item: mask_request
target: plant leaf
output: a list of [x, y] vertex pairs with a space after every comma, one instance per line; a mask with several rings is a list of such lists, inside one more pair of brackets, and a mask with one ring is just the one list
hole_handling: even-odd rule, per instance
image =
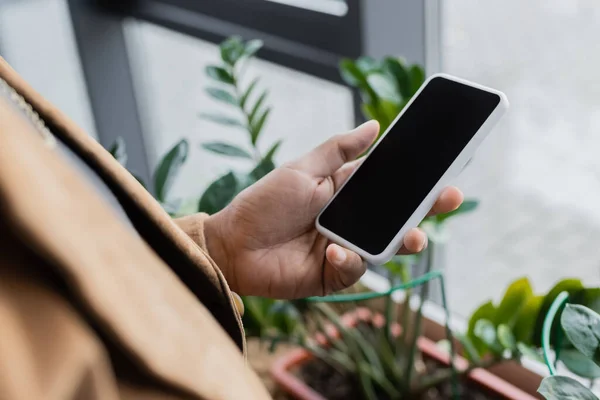
[[600, 315], [584, 306], [578, 305], [567, 304], [561, 316], [561, 324], [568, 338], [576, 349], [600, 366]]
[[456, 339], [462, 344], [464, 352], [465, 357], [471, 362], [476, 363], [480, 361], [480, 357], [477, 350], [469, 337], [461, 334], [457, 334]]
[[223, 125], [240, 127], [245, 129], [247, 127], [242, 123], [238, 119], [223, 115], [217, 114], [202, 113], [198, 115], [200, 118], [214, 122]]
[[362, 56], [357, 59], [355, 63], [357, 67], [365, 76], [370, 74], [370, 73], [379, 71], [381, 68], [381, 63], [377, 60], [371, 57], [366, 56]]
[[532, 348], [521, 342], [517, 342], [517, 348], [520, 354], [525, 357], [541, 363], [544, 363], [544, 359], [543, 357], [536, 349]]
[[297, 309], [288, 301], [276, 301], [269, 309], [268, 314], [270, 327], [277, 329], [277, 331], [286, 335], [292, 335], [301, 322], [301, 316]]
[[488, 351], [488, 347], [475, 333], [475, 329], [476, 325], [479, 320], [493, 320], [496, 312], [496, 308], [493, 303], [490, 301], [480, 306], [475, 312], [474, 312], [470, 318], [468, 326], [467, 336], [470, 340], [480, 356], [485, 355]]
[[590, 379], [595, 379], [600, 378], [600, 367], [576, 349], [565, 349], [560, 352], [560, 359], [569, 370], [579, 376]]
[[277, 151], [282, 143], [282, 140], [279, 140], [275, 142], [267, 152], [264, 157], [265, 160], [268, 160], [273, 161], [274, 156]]
[[381, 135], [388, 127], [390, 122], [384, 113], [381, 112], [380, 108], [368, 103], [361, 103], [361, 109], [364, 116], [368, 119], [374, 119], [378, 121], [380, 126], [380, 130], [379, 134]]
[[256, 144], [257, 141], [266, 121], [270, 113], [271, 109], [267, 108], [263, 113], [259, 119], [252, 125], [252, 134], [251, 141], [253, 145]]
[[246, 56], [251, 57], [255, 55], [264, 45], [263, 41], [256, 39], [252, 40], [250, 40], [246, 43], [245, 48], [245, 52]]
[[[536, 319], [534, 327], [534, 333], [532, 337], [532, 344], [536, 347], [541, 347], [541, 343], [542, 331], [544, 319], [552, 303], [561, 292], [566, 291], [569, 293], [569, 298], [574, 298], [580, 291], [584, 289], [582, 282], [578, 279], [564, 279], [556, 284], [545, 296]], [[558, 317], [554, 322], [552, 329], [552, 332], [556, 332], [560, 323]], [[553, 341], [554, 335], [551, 335], [551, 343], [555, 343]]]
[[205, 70], [206, 74], [213, 79], [220, 82], [227, 84], [234, 84], [234, 79], [232, 75], [225, 69], [221, 67], [215, 66], [207, 66]]
[[276, 168], [272, 160], [265, 157], [258, 164], [249, 174], [250, 178], [255, 182], [259, 180], [270, 172]]
[[505, 349], [514, 350], [516, 347], [516, 341], [511, 329], [508, 325], [504, 324], [500, 324], [497, 329], [497, 335], [498, 341]]
[[259, 78], [255, 78], [249, 85], [248, 87], [240, 99], [240, 107], [244, 110], [249, 97], [253, 91], [259, 81]]
[[255, 121], [256, 116], [259, 111], [261, 106], [266, 98], [268, 92], [265, 90], [259, 97], [253, 107], [250, 113], [249, 114], [249, 120], [252, 125]]
[[358, 67], [354, 61], [350, 59], [343, 59], [340, 63], [340, 73], [342, 78], [349, 86], [356, 87], [366, 83], [366, 77], [362, 71]]
[[235, 145], [222, 142], [208, 142], [201, 145], [203, 148], [214, 153], [235, 157], [241, 158], [252, 159], [252, 156], [245, 150]]
[[239, 36], [233, 36], [222, 42], [220, 46], [220, 51], [222, 60], [231, 66], [235, 65], [244, 53], [244, 44]]
[[391, 57], [386, 57], [383, 62], [383, 67], [386, 72], [395, 80], [396, 89], [402, 97], [407, 101], [413, 93], [411, 89], [411, 84], [408, 71], [401, 61], [395, 58]]
[[240, 183], [234, 172], [229, 172], [212, 182], [203, 194], [200, 199], [198, 207], [198, 212], [204, 212], [209, 214], [213, 214], [226, 207], [239, 191]]
[[513, 328], [513, 332], [517, 341], [527, 344], [531, 344], [534, 331], [535, 322], [542, 304], [544, 300], [544, 296], [540, 295], [530, 297], [524, 305], [520, 309]]
[[444, 222], [448, 219], [457, 215], [471, 212], [475, 210], [478, 206], [479, 201], [475, 200], [468, 199], [463, 202], [459, 208], [455, 210], [448, 213], [442, 214], [438, 214], [435, 219], [438, 224]]
[[262, 332], [270, 325], [267, 314], [269, 309], [276, 300], [266, 298], [251, 296], [245, 296], [242, 298], [244, 305], [245, 311], [242, 318], [244, 325], [246, 336], [250, 337], [255, 336], [261, 336]]
[[180, 169], [186, 160], [189, 152], [189, 142], [185, 139], [182, 140], [169, 150], [169, 151], [160, 161], [154, 175], [154, 185], [158, 202], [165, 203], [168, 194], [178, 174]]
[[410, 98], [414, 95], [425, 81], [425, 73], [422, 67], [418, 65], [412, 65], [409, 70], [410, 92]]
[[577, 381], [571, 378], [562, 376], [551, 376], [543, 379], [538, 391], [546, 400], [598, 400], [598, 398], [587, 388]]
[[524, 277], [515, 281], [509, 285], [497, 310], [494, 320], [494, 324], [498, 326], [501, 324], [508, 324], [510, 328], [514, 326], [519, 315], [521, 309], [533, 294], [533, 290], [528, 279]]
[[116, 141], [111, 147], [109, 151], [112, 156], [124, 167], [126, 166], [127, 162], [127, 157], [125, 141], [122, 137], [117, 137]]
[[359, 88], [367, 98], [365, 102], [369, 103], [378, 101], [378, 98], [375, 92], [370, 86], [364, 73], [359, 69], [354, 61], [349, 59], [343, 59], [340, 63], [340, 73], [343, 79], [349, 86]]
[[205, 89], [207, 93], [213, 98], [217, 100], [231, 105], [238, 106], [238, 103], [235, 97], [229, 92], [223, 89], [210, 87]]
[[[387, 121], [390, 121], [387, 123], [389, 127], [389, 125], [397, 116], [404, 106], [404, 102], [400, 101], [399, 103], [397, 102], [385, 100], [381, 100], [379, 104], [380, 104], [381, 113], [385, 116]], [[385, 131], [380, 128], [379, 136], [385, 132]]]
[[488, 346], [489, 349], [496, 353], [501, 353], [502, 350], [499, 344], [494, 324], [489, 320], [485, 319], [481, 319], [476, 322], [475, 326], [474, 331], [475, 336]]

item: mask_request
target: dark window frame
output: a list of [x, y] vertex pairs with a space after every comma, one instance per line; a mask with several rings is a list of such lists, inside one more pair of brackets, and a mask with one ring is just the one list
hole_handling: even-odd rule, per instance
[[338, 71], [339, 60], [344, 57], [355, 58], [363, 53], [360, 13], [361, 0], [347, 0], [348, 12], [343, 16], [337, 16], [278, 3], [261, 0], [128, 0], [119, 2], [98, 2], [97, 5], [104, 10], [122, 17], [131, 17], [157, 24], [213, 43], [219, 43], [227, 37], [236, 34], [246, 38], [255, 38], [263, 40], [265, 45], [260, 54], [260, 58], [337, 83], [343, 83]]

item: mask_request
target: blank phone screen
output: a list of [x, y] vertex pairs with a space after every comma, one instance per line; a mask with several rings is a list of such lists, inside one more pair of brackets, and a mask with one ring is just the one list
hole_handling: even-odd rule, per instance
[[321, 215], [319, 221], [322, 226], [369, 253], [375, 255], [382, 253], [441, 178], [454, 161], [499, 104], [500, 99], [498, 95], [437, 76], [430, 81], [387, 134], [376, 147]]

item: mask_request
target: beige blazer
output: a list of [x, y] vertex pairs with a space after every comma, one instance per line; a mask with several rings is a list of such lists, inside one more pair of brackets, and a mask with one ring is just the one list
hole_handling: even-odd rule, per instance
[[203, 214], [173, 221], [147, 191], [101, 146], [30, 87], [0, 57], [0, 77], [15, 90], [50, 129], [66, 143], [105, 180], [124, 208], [140, 235], [135, 235], [95, 193], [84, 178], [63, 160], [6, 100], [0, 97], [0, 399], [48, 400], [95, 399], [268, 399], [268, 394], [254, 373], [247, 368], [244, 358], [245, 343], [240, 315], [225, 279], [206, 251], [203, 234]]

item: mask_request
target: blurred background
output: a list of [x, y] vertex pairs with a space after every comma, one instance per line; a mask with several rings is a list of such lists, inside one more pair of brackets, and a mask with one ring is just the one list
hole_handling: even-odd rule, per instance
[[[280, 163], [304, 153], [333, 134], [343, 132], [362, 120], [358, 95], [345, 85], [337, 69], [340, 58], [393, 55], [424, 66], [427, 75], [441, 70], [505, 91], [512, 107], [457, 182], [467, 196], [481, 201], [475, 212], [453, 220], [448, 228], [451, 237], [440, 262], [447, 272], [451, 309], [465, 316], [486, 299], [500, 296], [507, 284], [520, 275], [528, 275], [537, 291], [547, 291], [560, 277], [580, 277], [588, 287], [600, 281], [600, 46], [600, 3], [595, 0], [514, 0], [475, 2], [464, 0], [361, 0], [147, 0], [112, 2], [61, 0], [0, 0], [0, 52], [33, 86], [108, 148], [120, 136], [127, 142], [130, 169], [147, 180], [163, 154], [184, 137], [190, 142], [190, 155], [173, 188], [174, 197], [197, 198], [214, 178], [242, 161], [227, 161], [201, 148], [200, 143], [218, 139], [243, 140], [244, 134], [199, 118], [200, 113], [220, 109], [204, 90], [207, 83], [204, 67], [220, 60], [218, 44], [231, 35], [263, 40], [265, 45], [248, 67], [248, 75], [259, 75], [273, 109], [261, 140], [269, 144], [280, 138], [283, 142], [275, 160]], [[401, 193], [402, 188], [391, 186], [389, 192]]]

